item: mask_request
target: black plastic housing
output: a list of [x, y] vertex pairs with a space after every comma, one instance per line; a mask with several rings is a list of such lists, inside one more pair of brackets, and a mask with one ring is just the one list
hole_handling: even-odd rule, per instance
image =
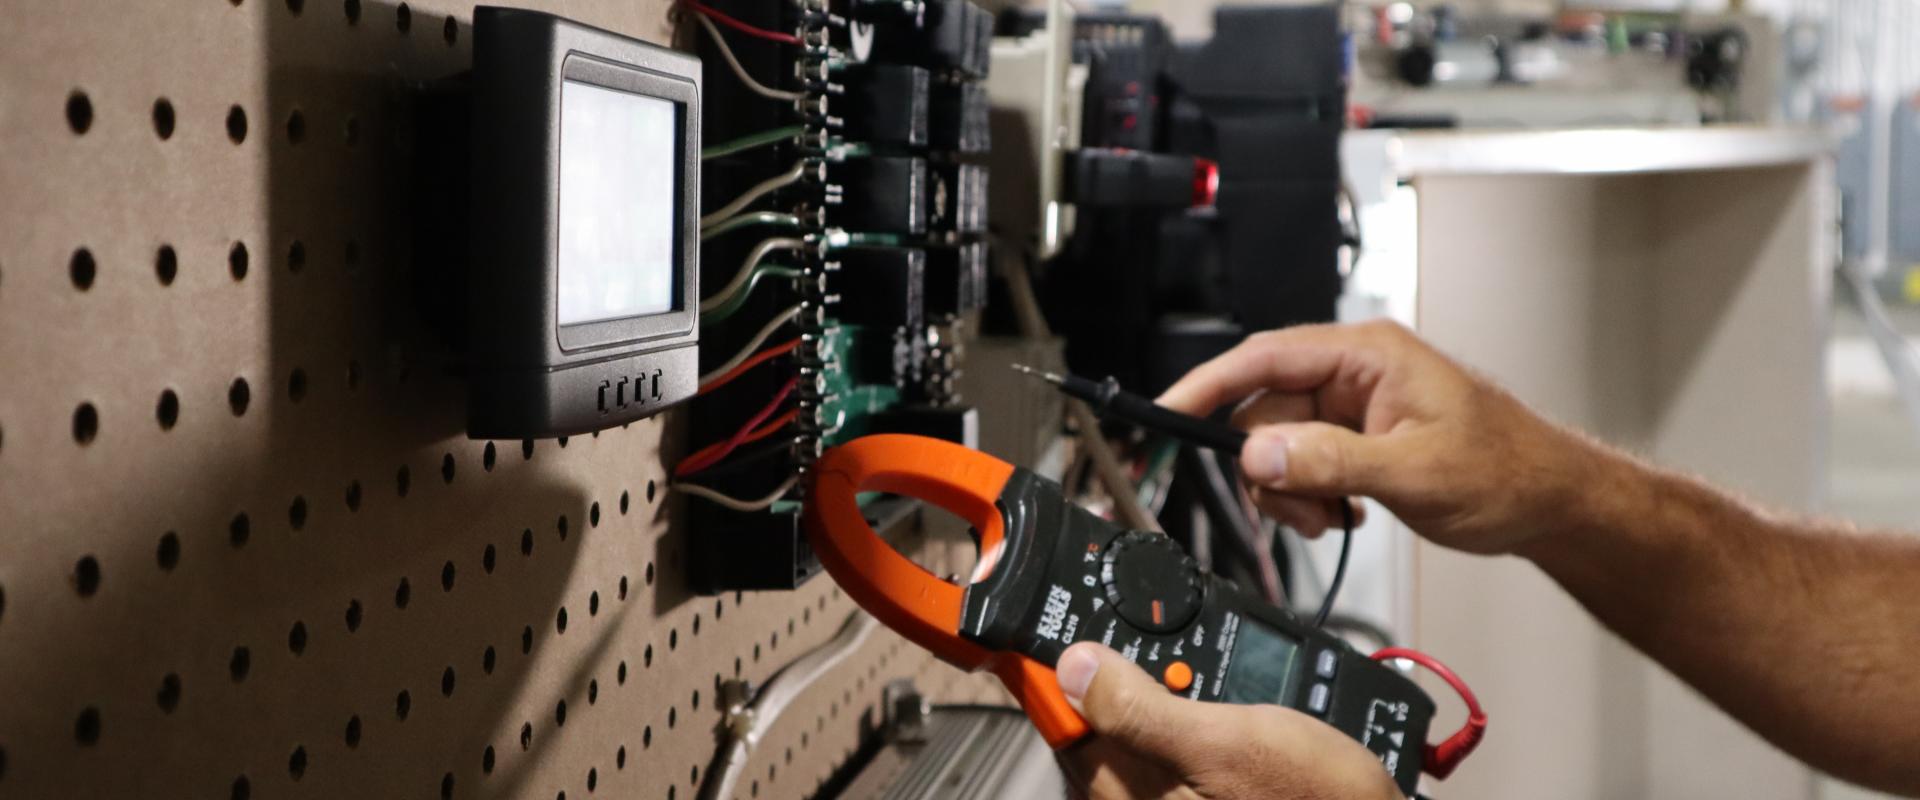
[[912, 248], [865, 246], [838, 249], [834, 256], [840, 267], [828, 275], [828, 295], [839, 299], [829, 312], [845, 323], [887, 328], [918, 327], [924, 322], [923, 292], [926, 258], [924, 251]]
[[988, 221], [988, 173], [986, 167], [975, 164], [944, 163], [935, 168], [934, 196], [929, 200], [929, 228], [936, 231], [969, 234], [986, 233]]
[[[646, 417], [695, 394], [697, 381], [699, 278], [698, 218], [700, 175], [701, 65], [696, 58], [544, 13], [482, 6], [475, 10], [472, 113], [471, 250], [466, 332], [470, 362], [469, 435], [475, 438], [530, 438], [585, 433]], [[675, 304], [668, 312], [574, 325], [558, 323], [559, 153], [562, 84], [567, 80], [667, 100], [678, 105]]]
[[924, 309], [929, 317], [966, 314], [983, 308], [987, 302], [988, 280], [988, 251], [985, 242], [970, 242], [953, 246], [928, 248], [925, 276]]
[[848, 67], [844, 79], [846, 91], [837, 114], [845, 119], [844, 134], [850, 140], [907, 147], [925, 147], [929, 140], [930, 83], [928, 70], [916, 66], [889, 64], [867, 64]]
[[986, 153], [991, 149], [990, 124], [990, 108], [986, 87], [980, 82], [942, 83], [931, 90], [930, 129], [930, 143], [933, 149], [972, 155]]
[[844, 200], [829, 211], [830, 224], [852, 232], [869, 233], [924, 234], [927, 229], [927, 167], [924, 159], [904, 156], [874, 156], [852, 159], [834, 166], [830, 172], [830, 180], [843, 188]]

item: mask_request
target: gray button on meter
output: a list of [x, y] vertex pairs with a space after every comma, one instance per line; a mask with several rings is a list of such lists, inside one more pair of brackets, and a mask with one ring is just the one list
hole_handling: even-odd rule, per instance
[[1319, 677], [1329, 679], [1335, 677], [1338, 666], [1338, 653], [1331, 649], [1319, 651], [1316, 661], [1315, 672]]
[[1311, 687], [1307, 704], [1308, 709], [1315, 714], [1322, 715], [1327, 713], [1330, 701], [1330, 687], [1325, 683], [1316, 683]]

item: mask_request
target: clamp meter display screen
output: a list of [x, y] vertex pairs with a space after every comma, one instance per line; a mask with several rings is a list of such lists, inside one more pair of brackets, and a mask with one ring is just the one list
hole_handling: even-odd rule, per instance
[[572, 325], [676, 311], [676, 251], [680, 107], [674, 102], [567, 80], [561, 88], [557, 268], [557, 322]]
[[1231, 659], [1231, 671], [1225, 683], [1223, 700], [1240, 704], [1287, 704], [1300, 647], [1298, 641], [1249, 620], [1238, 628]]

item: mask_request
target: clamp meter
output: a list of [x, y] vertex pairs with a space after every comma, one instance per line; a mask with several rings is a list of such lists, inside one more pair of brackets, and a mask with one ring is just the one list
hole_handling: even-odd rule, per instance
[[[1286, 706], [1324, 721], [1369, 748], [1404, 793], [1411, 794], [1424, 763], [1426, 734], [1436, 705], [1412, 680], [1201, 568], [1177, 543], [1160, 533], [1126, 530], [1071, 503], [1056, 483], [985, 454], [949, 442], [904, 435], [875, 435], [830, 449], [815, 466], [805, 514], [809, 536], [827, 570], [862, 607], [901, 634], [961, 669], [991, 669], [1003, 680], [1051, 746], [1062, 749], [1083, 737], [1089, 729], [1060, 692], [1052, 666], [1073, 642], [1096, 641], [1115, 649], [1181, 696], [1203, 701]], [[861, 515], [855, 494], [874, 490], [916, 497], [949, 510], [972, 524], [981, 546], [978, 565], [965, 588], [942, 580], [907, 559], [878, 537]]]

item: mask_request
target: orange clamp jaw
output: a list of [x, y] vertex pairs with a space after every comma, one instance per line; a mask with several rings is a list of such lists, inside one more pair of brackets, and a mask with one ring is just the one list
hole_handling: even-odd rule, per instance
[[950, 511], [972, 525], [980, 538], [980, 559], [972, 580], [978, 582], [994, 572], [1006, 546], [1007, 524], [999, 503], [1002, 490], [1016, 471], [1013, 465], [958, 444], [910, 435], [884, 434], [859, 438], [827, 451], [815, 466], [803, 516], [809, 539], [825, 568], [856, 603], [892, 629], [951, 664], [966, 670], [991, 669], [1017, 698], [1051, 747], [1062, 748], [1088, 733], [1085, 722], [1068, 703], [1051, 668], [1016, 652], [989, 650], [963, 637], [960, 627], [966, 604], [966, 589], [939, 578], [902, 555], [876, 533], [861, 511], [856, 495], [863, 492], [886, 492], [917, 498]]

